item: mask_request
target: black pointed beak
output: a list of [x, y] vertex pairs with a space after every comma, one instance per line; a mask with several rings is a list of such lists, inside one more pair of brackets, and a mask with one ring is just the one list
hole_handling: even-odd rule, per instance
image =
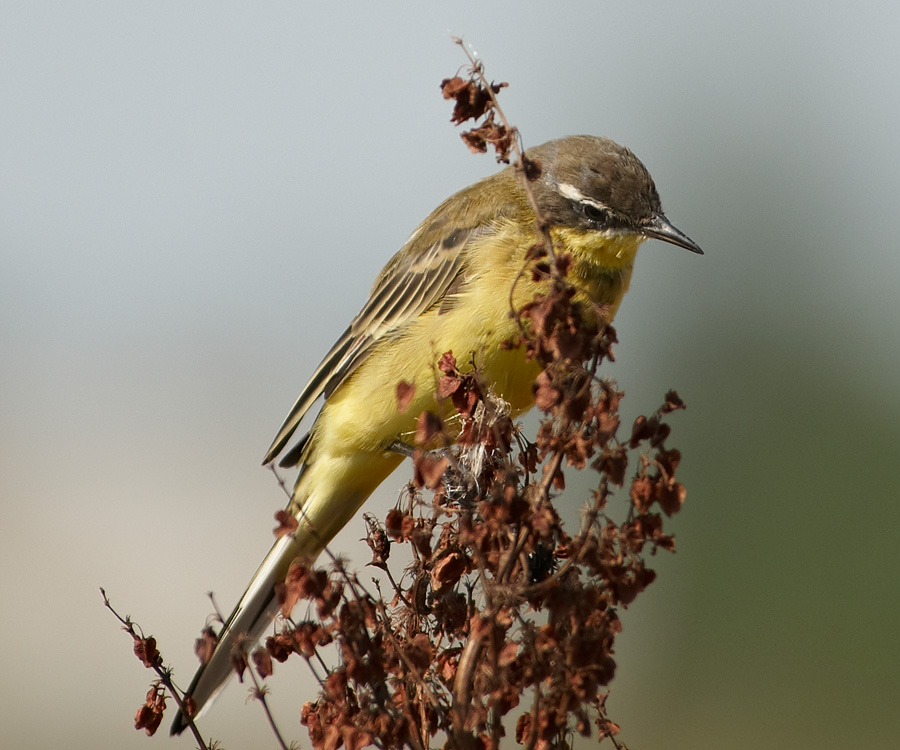
[[670, 223], [664, 214], [656, 212], [651, 219], [643, 224], [640, 233], [649, 238], [658, 239], [681, 247], [698, 254], [703, 254], [702, 250], [696, 243]]

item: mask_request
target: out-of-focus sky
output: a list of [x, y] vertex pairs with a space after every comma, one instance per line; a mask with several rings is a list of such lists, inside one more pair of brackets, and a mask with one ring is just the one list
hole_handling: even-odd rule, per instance
[[[301, 385], [360, 305], [376, 273], [434, 204], [497, 166], [464, 150], [437, 85], [465, 62], [448, 36], [461, 34], [486, 61], [489, 77], [512, 82], [501, 99], [529, 145], [572, 133], [604, 134], [630, 146], [652, 170], [669, 217], [708, 251], [702, 258], [658, 242], [645, 245], [618, 321], [617, 376], [630, 416], [654, 409], [667, 389], [677, 388], [689, 407], [671, 419], [689, 500], [671, 524], [680, 550], [657, 560], [660, 577], [624, 617], [610, 711], [631, 748], [893, 748], [900, 728], [900, 573], [900, 395], [900, 262], [896, 219], [900, 185], [900, 6], [890, 2], [830, 3], [751, 3], [299, 3], [168, 2], [4, 3], [0, 28], [0, 578], [0, 744], [3, 748], [192, 747], [191, 739], [146, 738], [131, 725], [150, 678], [99, 599], [98, 586], [154, 635], [183, 685], [194, 669], [192, 642], [209, 609], [203, 593], [214, 589], [223, 608], [232, 606], [271, 541], [272, 515], [284, 498], [259, 461]], [[205, 731], [233, 748], [272, 744], [261, 713], [235, 683], [208, 715]], [[273, 699], [286, 735], [308, 742], [297, 720], [303, 669], [280, 669]], [[409, 473], [401, 469], [371, 501], [381, 517]], [[362, 560], [362, 523], [342, 534], [336, 547]]]

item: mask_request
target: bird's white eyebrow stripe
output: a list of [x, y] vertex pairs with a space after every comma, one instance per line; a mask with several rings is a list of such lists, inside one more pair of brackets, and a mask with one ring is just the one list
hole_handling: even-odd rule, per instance
[[559, 182], [557, 186], [559, 193], [567, 199], [591, 205], [600, 208], [607, 208], [604, 204], [586, 196], [576, 187], [569, 183]]

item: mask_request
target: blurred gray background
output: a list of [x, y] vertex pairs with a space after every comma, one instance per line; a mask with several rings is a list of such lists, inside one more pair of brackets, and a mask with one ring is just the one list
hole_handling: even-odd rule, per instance
[[[448, 36], [461, 34], [486, 61], [489, 78], [512, 82], [501, 99], [529, 145], [572, 133], [604, 134], [632, 147], [653, 173], [670, 219], [707, 249], [702, 258], [656, 242], [645, 245], [619, 319], [616, 377], [625, 392], [628, 418], [655, 408], [668, 388], [678, 389], [689, 408], [671, 419], [689, 499], [673, 522], [679, 552], [657, 557], [658, 580], [627, 613], [618, 648], [619, 674], [608, 706], [630, 748], [894, 748], [900, 727], [898, 494], [900, 307], [897, 201], [900, 194], [900, 6], [896, 3], [537, 3], [307, 3], [291, 2], [0, 3], [0, 509], [0, 598], [0, 747], [191, 747], [191, 739], [146, 738], [131, 727], [151, 676], [131, 655], [131, 642], [101, 605], [99, 585], [156, 638], [183, 685], [195, 668], [191, 645], [208, 612], [207, 589], [230, 609], [271, 541], [272, 515], [284, 498], [260, 459], [303, 382], [363, 300], [374, 275], [425, 215], [448, 194], [497, 169], [491, 158], [469, 155], [451, 124], [437, 85], [465, 62]], [[230, 748], [274, 746], [261, 712], [234, 683], [209, 715], [204, 730]], [[277, 670], [273, 700], [287, 737], [308, 741], [297, 720], [305, 670], [296, 663]], [[408, 467], [390, 479], [369, 507], [381, 517], [408, 476]], [[363, 560], [362, 523], [344, 533], [336, 547]]]

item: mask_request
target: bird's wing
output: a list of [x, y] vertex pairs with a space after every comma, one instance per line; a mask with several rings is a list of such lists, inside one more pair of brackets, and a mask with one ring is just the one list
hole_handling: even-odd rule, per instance
[[452, 228], [441, 231], [442, 225], [426, 221], [386, 266], [374, 284], [367, 302], [325, 357], [301, 392], [266, 454], [263, 464], [271, 462], [284, 448], [307, 411], [320, 396], [329, 397], [364, 360], [377, 340], [414, 319], [441, 300], [463, 267], [467, 248], [473, 241], [494, 231], [490, 224], [480, 224], [466, 229]]

